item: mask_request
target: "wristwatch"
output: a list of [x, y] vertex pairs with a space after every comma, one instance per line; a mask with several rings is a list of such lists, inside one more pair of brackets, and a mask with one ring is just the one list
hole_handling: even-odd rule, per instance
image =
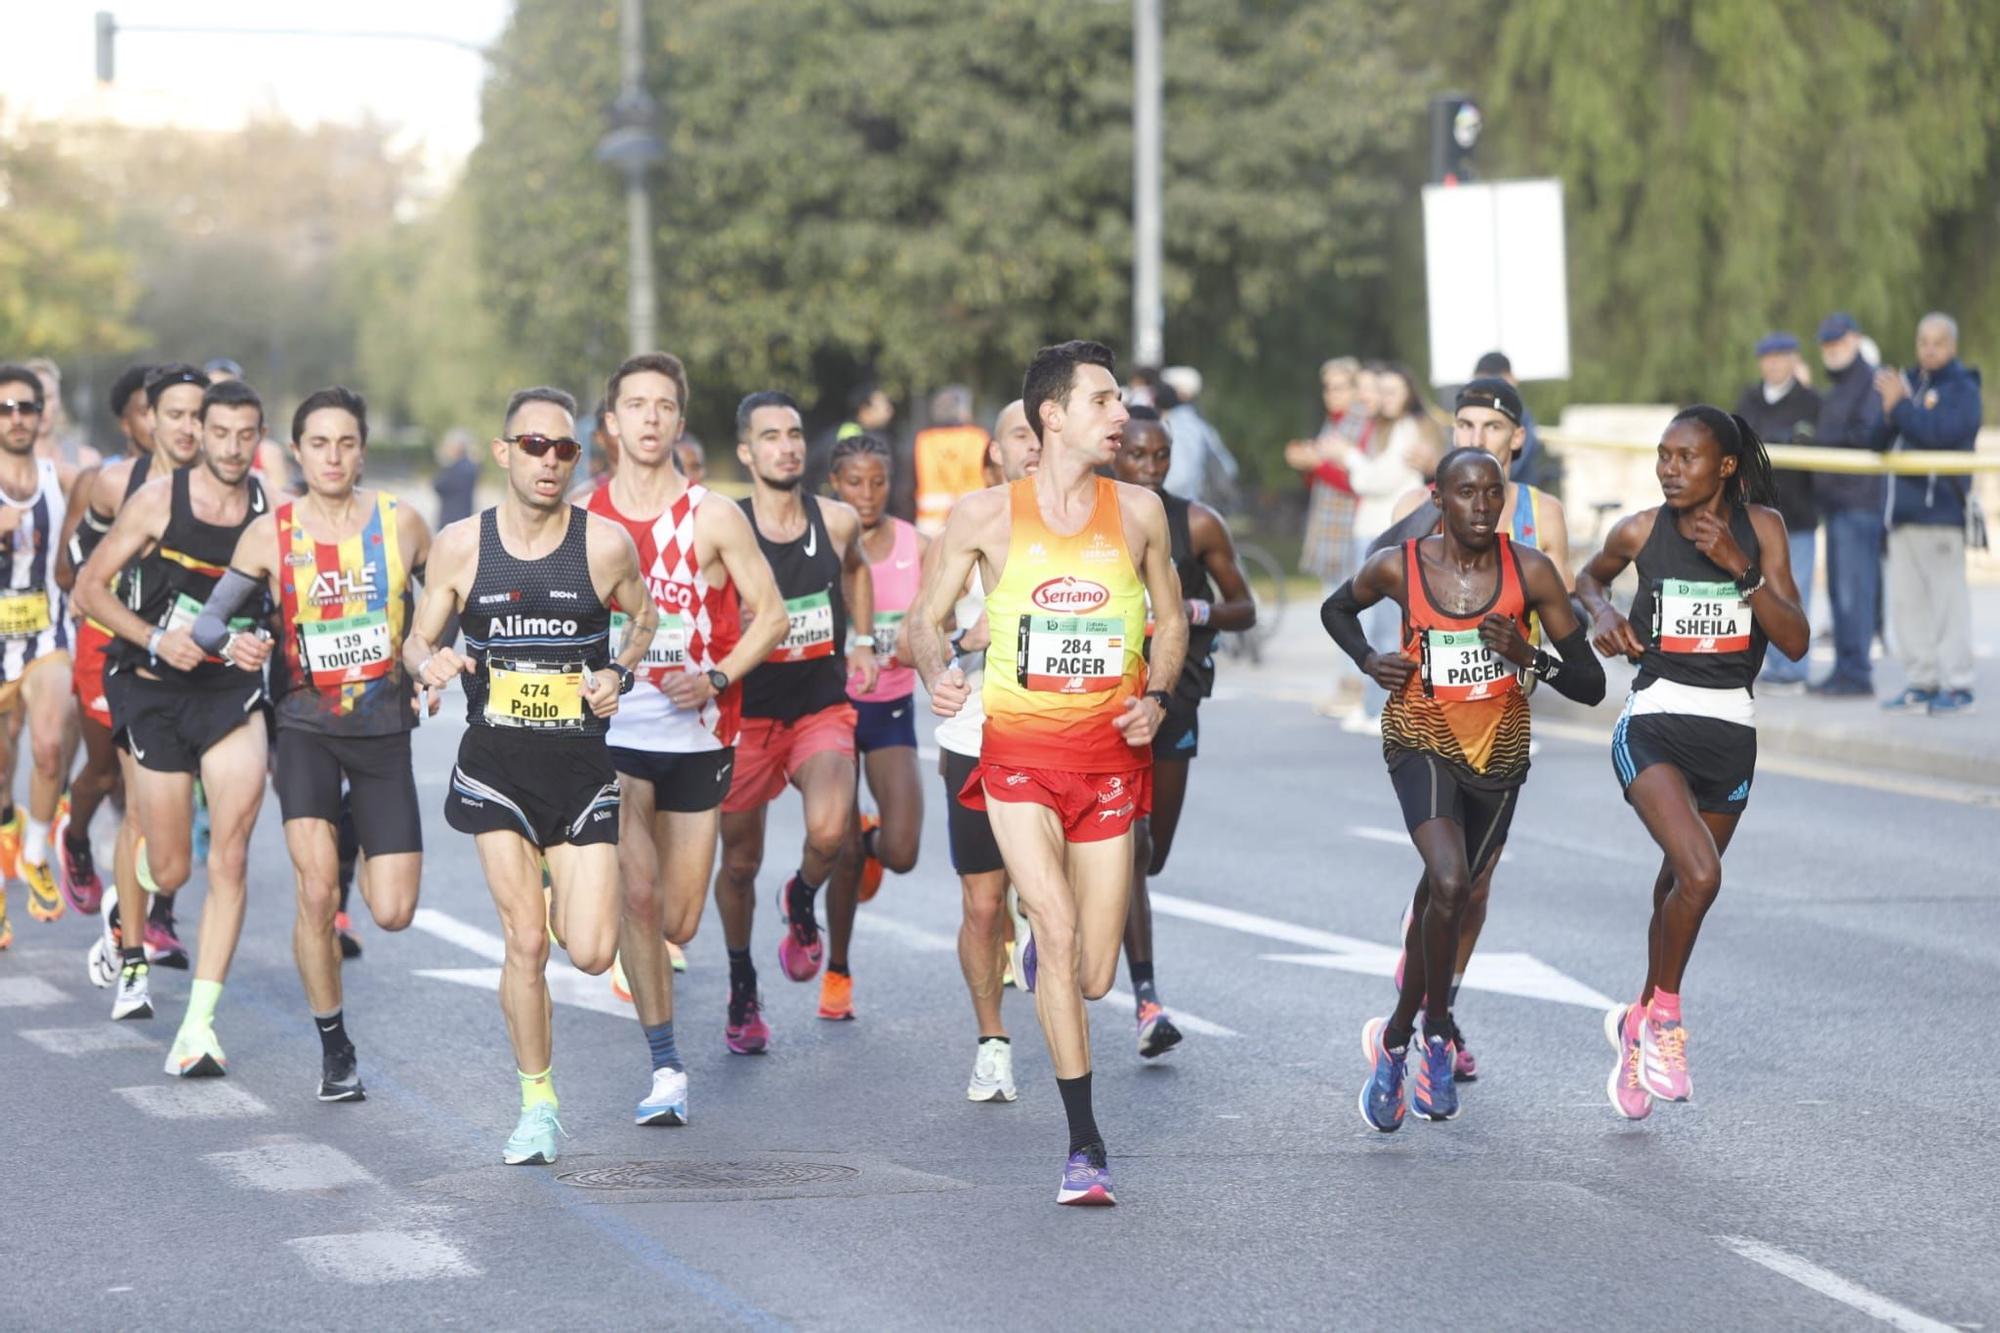
[[719, 669], [711, 669], [706, 674], [707, 679], [718, 696], [726, 690], [730, 684], [729, 677]]
[[1170, 710], [1171, 696], [1168, 691], [1156, 689], [1147, 691], [1143, 697], [1157, 700], [1163, 712]]
[[1735, 581], [1739, 594], [1746, 598], [1762, 587], [1765, 581], [1764, 576], [1758, 564], [1753, 561]]
[[629, 693], [634, 687], [637, 678], [633, 671], [615, 660], [609, 663], [609, 668], [619, 676], [619, 694], [623, 695]]
[[848, 645], [850, 650], [854, 648], [867, 648], [872, 651], [876, 646], [876, 638], [871, 634], [849, 636]]

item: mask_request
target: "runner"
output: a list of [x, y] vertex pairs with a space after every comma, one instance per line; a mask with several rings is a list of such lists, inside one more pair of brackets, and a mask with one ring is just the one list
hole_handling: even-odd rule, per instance
[[[399, 654], [411, 607], [411, 580], [422, 576], [431, 536], [421, 516], [387, 492], [359, 488], [366, 457], [367, 411], [362, 395], [338, 385], [308, 395], [293, 414], [292, 439], [308, 492], [302, 501], [289, 501], [249, 524], [192, 629], [198, 647], [255, 673], [271, 658], [277, 725], [273, 776], [297, 885], [293, 952], [322, 1046], [321, 1101], [359, 1101], [365, 1097], [354, 1047], [343, 1024], [342, 951], [334, 927], [341, 900], [343, 781], [352, 789], [352, 814], [366, 865], [360, 889], [378, 926], [391, 931], [406, 928], [415, 912], [421, 869], [422, 836], [409, 739], [415, 720], [414, 690]], [[278, 609], [279, 652], [266, 637], [232, 630], [231, 619], [267, 595]]]
[[[28, 914], [37, 921], [52, 922], [62, 915], [66, 904], [49, 864], [51, 828], [76, 741], [69, 702], [70, 630], [63, 594], [53, 575], [68, 503], [77, 477], [75, 466], [36, 456], [37, 429], [50, 408], [34, 370], [21, 365], [0, 365], [0, 715], [0, 773], [12, 774], [18, 733], [14, 715], [24, 713], [32, 752], [31, 794], [16, 867], [26, 884]], [[12, 937], [4, 906], [5, 883], [0, 880], [0, 945]], [[11, 827], [20, 820], [8, 785], [4, 823]]]
[[[107, 796], [123, 807], [123, 789], [117, 749], [112, 743], [109, 711], [104, 698], [103, 667], [110, 636], [99, 624], [75, 615], [72, 689], [78, 701], [79, 727], [85, 756], [83, 766], [74, 774], [60, 809], [55, 841], [61, 886], [72, 908], [87, 916], [98, 913], [103, 897], [103, 887], [89, 833], [96, 814]], [[126, 458], [86, 469], [78, 478], [65, 518], [65, 531], [55, 579], [66, 592], [73, 590], [75, 574], [111, 526], [112, 515], [98, 515], [91, 505], [99, 475], [109, 467], [120, 467], [125, 477], [120, 503], [146, 477], [153, 449], [152, 412], [144, 389], [154, 367], [134, 364], [117, 376], [109, 395], [109, 406], [127, 443]]]
[[[450, 827], [472, 836], [507, 941], [499, 993], [521, 1084], [521, 1115], [502, 1152], [505, 1164], [552, 1164], [557, 1160], [558, 1102], [552, 1078], [551, 1013], [546, 978], [551, 933], [585, 974], [601, 974], [612, 965], [618, 934], [617, 852], [619, 789], [603, 737], [653, 637], [657, 619], [631, 540], [617, 524], [592, 517], [566, 500], [578, 456], [574, 398], [558, 388], [519, 389], [510, 400], [493, 451], [509, 483], [499, 505], [444, 529], [434, 543], [422, 597], [403, 647], [404, 664], [435, 700], [439, 691], [463, 673], [468, 718], [445, 804]], [[608, 639], [612, 601], [635, 609], [614, 659]], [[439, 643], [454, 613], [460, 616], [466, 653]]]
[[[911, 623], [912, 649], [939, 716], [952, 717], [969, 697], [963, 669], [946, 665], [939, 631], [976, 565], [987, 588], [992, 637], [1008, 655], [989, 665], [981, 687], [986, 711], [981, 758], [962, 791], [968, 806], [985, 807], [1006, 868], [1033, 932], [1016, 938], [1016, 978], [1034, 992], [1069, 1124], [1070, 1142], [1057, 1203], [1110, 1204], [1116, 1200], [1091, 1102], [1091, 1060], [1085, 999], [1103, 997], [1114, 981], [1133, 868], [1133, 825], [1149, 806], [1152, 740], [1164, 719], [1186, 648], [1187, 630], [1164, 508], [1155, 495], [1096, 474], [1116, 456], [1127, 420], [1108, 347], [1076, 340], [1039, 350], [1025, 376], [1023, 406], [1044, 450], [1034, 476], [966, 497], [953, 509]], [[1157, 609], [1149, 682], [1143, 653], [1146, 597]]]
[[[1328, 598], [1321, 612], [1328, 633], [1368, 676], [1390, 692], [1383, 716], [1383, 752], [1411, 837], [1426, 867], [1415, 896], [1405, 947], [1411, 957], [1393, 1014], [1366, 1022], [1362, 1042], [1372, 1070], [1358, 1097], [1361, 1117], [1380, 1132], [1394, 1132], [1403, 1122], [1405, 1061], [1421, 1008], [1424, 1030], [1413, 1100], [1418, 1115], [1441, 1122], [1457, 1115], [1448, 980], [1458, 956], [1458, 932], [1471, 882], [1504, 840], [1529, 766], [1530, 715], [1519, 674], [1529, 670], [1568, 697], [1589, 705], [1602, 699], [1605, 678], [1572, 611], [1561, 578], [1545, 555], [1516, 546], [1502, 531], [1507, 478], [1500, 463], [1481, 449], [1453, 449], [1438, 466], [1436, 503], [1442, 514], [1443, 532], [1370, 555], [1357, 575]], [[1386, 655], [1372, 650], [1359, 614], [1386, 598], [1404, 609], [1400, 650]], [[1564, 655], [1560, 661], [1533, 647], [1528, 638], [1530, 612], [1541, 618]]]
[[[590, 497], [590, 512], [621, 524], [633, 541], [660, 626], [639, 668], [640, 681], [611, 721], [607, 740], [621, 790], [618, 861], [624, 890], [617, 951], [652, 1059], [652, 1088], [634, 1112], [638, 1124], [688, 1124], [688, 1080], [674, 1035], [672, 969], [666, 942], [683, 945], [694, 936], [705, 908], [723, 797], [727, 795], [740, 725], [742, 678], [786, 633], [770, 571], [741, 510], [727, 499], [688, 482], [671, 459], [683, 427], [688, 385], [680, 359], [652, 352], [624, 361], [608, 380], [604, 424], [621, 460], [613, 477]], [[739, 602], [754, 609], [747, 635], [739, 631]], [[614, 635], [625, 616], [613, 614]]]
[[776, 650], [743, 681], [743, 717], [736, 765], [721, 819], [722, 861], [715, 886], [731, 971], [725, 1041], [732, 1054], [763, 1054], [771, 1042], [750, 954], [756, 878], [764, 852], [766, 809], [790, 781], [803, 796], [806, 835], [799, 867], [779, 891], [779, 965], [793, 982], [808, 982], [819, 973], [824, 952], [813, 901], [830, 874], [853, 817], [856, 784], [855, 751], [856, 710], [847, 700], [846, 680], [858, 676], [863, 691], [874, 687], [879, 673], [872, 634], [872, 585], [858, 518], [850, 506], [804, 493], [805, 434], [797, 404], [781, 391], [762, 391], [743, 398], [737, 410], [738, 458], [752, 475], [752, 494], [742, 501], [787, 613], [787, 628]]
[[[1017, 1094], [1012, 1068], [1011, 1047], [1001, 1008], [1005, 969], [1008, 883], [1005, 867], [985, 810], [968, 807], [959, 795], [978, 764], [985, 716], [980, 689], [990, 637], [981, 572], [975, 565], [952, 613], [959, 632], [951, 639], [952, 663], [965, 678], [968, 693], [959, 712], [939, 722], [935, 732], [945, 790], [948, 835], [953, 865], [962, 882], [962, 915], [957, 950], [978, 1026], [978, 1045], [967, 1100], [1013, 1102]], [[1042, 443], [1029, 426], [1022, 402], [1017, 399], [1002, 409], [995, 423], [988, 461], [1001, 480], [1012, 483], [1032, 474], [1039, 465]], [[926, 581], [941, 548], [933, 542], [926, 553], [923, 572]], [[912, 642], [920, 630], [920, 619], [910, 622]]]
[[[164, 1067], [170, 1076], [221, 1076], [228, 1068], [212, 1022], [244, 920], [248, 844], [263, 797], [268, 743], [263, 676], [205, 654], [191, 636], [195, 617], [229, 561], [244, 528], [266, 509], [266, 498], [250, 469], [263, 429], [262, 403], [247, 383], [232, 381], [205, 388], [198, 411], [202, 432], [198, 462], [147, 482], [122, 506], [112, 527], [77, 576], [76, 595], [80, 608], [115, 634], [105, 681], [117, 742], [131, 753], [126, 785], [154, 892], [171, 896], [189, 880], [193, 861], [194, 784], [198, 775], [208, 794], [213, 829], [193, 982], [187, 1009]], [[117, 889], [123, 923], [113, 1018], [150, 1017], [142, 887], [120, 867]], [[124, 602], [111, 589], [113, 577], [129, 571]], [[156, 426], [156, 444], [165, 451], [167, 439]]]
[[847, 695], [857, 711], [856, 741], [862, 768], [879, 813], [857, 811], [834, 868], [828, 891], [829, 958], [822, 982], [818, 1016], [829, 1021], [855, 1018], [848, 954], [857, 902], [873, 898], [886, 870], [907, 875], [916, 863], [923, 810], [922, 782], [917, 763], [914, 693], [917, 678], [899, 641], [899, 629], [919, 587], [921, 562], [930, 542], [911, 524], [887, 514], [892, 456], [888, 442], [862, 432], [838, 441], [831, 454], [831, 481], [836, 497], [854, 509], [862, 524], [862, 545], [869, 563], [874, 605], [875, 654], [882, 671], [873, 689], [863, 689], [858, 677], [850, 676]]
[[[1619, 1056], [1606, 1088], [1613, 1107], [1630, 1120], [1649, 1115], [1652, 1100], [1687, 1101], [1692, 1093], [1681, 997], [1683, 977], [1701, 922], [1721, 888], [1721, 861], [1748, 801], [1756, 761], [1754, 686], [1768, 642], [1796, 660], [1806, 653], [1811, 635], [1790, 568], [1787, 531], [1774, 503], [1769, 459], [1750, 424], [1711, 405], [1697, 405], [1677, 414], [1661, 439], [1655, 465], [1665, 501], [1660, 508], [1621, 519], [1578, 577], [1578, 597], [1592, 617], [1593, 642], [1601, 653], [1632, 658], [1640, 667], [1613, 736], [1613, 767], [1627, 798], [1664, 854], [1654, 886], [1646, 978], [1636, 1003], [1607, 1012], [1604, 1031]], [[1632, 563], [1639, 577], [1629, 619], [1611, 604], [1609, 586]]]
[[[1524, 409], [1517, 389], [1505, 379], [1494, 377], [1472, 380], [1460, 390], [1454, 415], [1454, 447], [1479, 449], [1492, 455], [1510, 474], [1503, 508], [1510, 540], [1517, 545], [1543, 551], [1555, 565], [1567, 588], [1572, 587], [1565, 515], [1560, 501], [1532, 486], [1511, 479], [1511, 469], [1525, 442]], [[1448, 996], [1453, 1015], [1454, 1079], [1458, 1082], [1477, 1081], [1478, 1064], [1457, 1024], [1458, 992], [1486, 918], [1493, 876], [1506, 847], [1498, 846], [1473, 881], [1460, 928], [1460, 953]], [[1397, 503], [1397, 522], [1370, 544], [1370, 553], [1437, 532], [1441, 525], [1431, 486], [1411, 488]], [[1391, 980], [1400, 993], [1406, 960], [1401, 954]], [[1398, 939], [1408, 936], [1410, 922], [1407, 908], [1398, 930]], [[1532, 675], [1521, 683], [1531, 695], [1536, 680]], [[1536, 625], [1530, 641], [1539, 645], [1543, 635]]]

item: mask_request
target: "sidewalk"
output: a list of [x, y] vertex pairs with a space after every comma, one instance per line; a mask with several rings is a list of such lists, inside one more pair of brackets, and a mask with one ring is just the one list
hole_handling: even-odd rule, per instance
[[[1890, 714], [1868, 700], [1825, 700], [1806, 695], [1758, 696], [1759, 752], [1852, 767], [1874, 768], [2000, 789], [2000, 585], [1972, 586], [1977, 710], [1972, 716], [1942, 719], [1922, 714]], [[1311, 704], [1332, 694], [1332, 682], [1353, 668], [1320, 627], [1317, 604], [1295, 600], [1286, 607], [1276, 635], [1265, 646], [1262, 665], [1226, 659], [1219, 672], [1219, 688]], [[1605, 701], [1594, 709], [1577, 705], [1544, 687], [1533, 694], [1537, 717], [1598, 729], [1608, 738], [1627, 694], [1634, 669], [1622, 661], [1606, 662], [1608, 685]], [[1885, 699], [1902, 690], [1904, 679], [1893, 658], [1877, 658], [1874, 672], [1877, 695]], [[1814, 643], [1812, 678], [1824, 676], [1831, 667], [1831, 645]]]

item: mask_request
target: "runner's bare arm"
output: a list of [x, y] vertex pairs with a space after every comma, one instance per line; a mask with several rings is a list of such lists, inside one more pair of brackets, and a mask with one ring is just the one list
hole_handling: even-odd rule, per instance
[[702, 503], [697, 515], [698, 535], [706, 537], [720, 559], [743, 607], [743, 632], [733, 650], [716, 665], [733, 684], [768, 657], [787, 634], [788, 623], [770, 566], [740, 505], [722, 498]]
[[1556, 658], [1537, 648], [1523, 636], [1518, 620], [1492, 612], [1480, 624], [1481, 641], [1498, 656], [1529, 670], [1572, 701], [1594, 706], [1605, 697], [1604, 670], [1592, 652], [1587, 632], [1576, 618], [1558, 566], [1539, 550], [1517, 547], [1527, 603], [1560, 653]]
[[1392, 693], [1401, 689], [1418, 664], [1401, 652], [1377, 653], [1358, 618], [1361, 611], [1387, 597], [1401, 603], [1406, 597], [1402, 547], [1390, 547], [1372, 553], [1358, 572], [1326, 599], [1321, 608], [1322, 623], [1331, 638], [1363, 672]]
[[[66, 510], [55, 574], [57, 585], [65, 591], [72, 589], [78, 565], [76, 536], [89, 511], [88, 499], [99, 468], [85, 468], [66, 495]], [[96, 531], [99, 538], [108, 530], [109, 524], [100, 519]]]
[[[1755, 620], [1774, 646], [1794, 658], [1803, 658], [1810, 644], [1810, 627], [1799, 600], [1789, 560], [1789, 538], [1783, 518], [1774, 508], [1752, 504], [1747, 510], [1762, 551], [1758, 565], [1762, 580], [1749, 598]], [[1720, 516], [1703, 510], [1695, 516], [1693, 538], [1698, 550], [1735, 579], [1749, 573], [1752, 561], [1731, 535], [1727, 522]]]
[[460, 607], [476, 570], [479, 545], [479, 515], [451, 524], [438, 534], [427, 564], [427, 577], [402, 647], [405, 670], [424, 688], [430, 712], [437, 712], [440, 691], [459, 673], [473, 673], [476, 665], [447, 644], [438, 644]]
[[1224, 631], [1243, 631], [1254, 627], [1257, 608], [1239, 563], [1231, 534], [1219, 515], [1205, 505], [1195, 503], [1190, 505], [1190, 538], [1194, 553], [1202, 562], [1215, 584], [1221, 600], [1205, 605], [1192, 600], [1187, 603], [1190, 621]]
[[[646, 653], [657, 630], [659, 611], [643, 578], [636, 546], [630, 534], [621, 524], [593, 515], [587, 515], [587, 551], [594, 588], [604, 602], [629, 609], [626, 635], [623, 644], [615, 646], [613, 660], [628, 671], [635, 669]], [[619, 682], [618, 675], [606, 669], [596, 674], [610, 681], [614, 711]]]
[[427, 522], [421, 513], [409, 504], [398, 504], [396, 508], [399, 545], [403, 553], [409, 575], [421, 582], [426, 574], [433, 538]]
[[904, 633], [915, 665], [931, 698], [933, 713], [947, 717], [957, 715], [970, 695], [963, 672], [947, 664], [941, 629], [968, 583], [984, 544], [993, 538], [985, 531], [1006, 502], [1006, 491], [997, 488], [965, 497], [951, 509], [945, 529], [926, 555], [919, 592], [905, 620]]
[[855, 635], [873, 636], [873, 595], [872, 574], [863, 544], [861, 524], [855, 510], [841, 502], [821, 500], [822, 511], [826, 518], [830, 538], [843, 550], [843, 591], [850, 621], [847, 663], [848, 674], [861, 674], [861, 692], [873, 691], [879, 677], [880, 665], [872, 646], [855, 645]]
[[1607, 536], [1604, 547], [1580, 570], [1576, 579], [1576, 596], [1589, 616], [1593, 647], [1603, 656], [1621, 655], [1636, 661], [1643, 653], [1643, 647], [1627, 619], [1611, 601], [1610, 587], [1631, 563], [1651, 534], [1658, 511], [1650, 509], [1619, 520]]
[[1537, 536], [1537, 548], [1547, 556], [1554, 565], [1566, 589], [1574, 592], [1574, 575], [1571, 568], [1566, 517], [1566, 512], [1560, 500], [1544, 493], [1540, 501], [1540, 530]]
[[[84, 614], [102, 624], [116, 636], [143, 647], [148, 645], [156, 628], [125, 606], [113, 592], [110, 584], [124, 568], [152, 547], [164, 532], [171, 513], [172, 480], [163, 478], [147, 483], [122, 506], [110, 530], [79, 572], [73, 595]], [[201, 652], [184, 629], [162, 636], [155, 653], [176, 669], [188, 670], [201, 662]]]
[[1135, 700], [1128, 700], [1123, 714], [1112, 721], [1130, 746], [1148, 746], [1165, 716], [1165, 708], [1150, 692], [1160, 689], [1172, 693], [1178, 682], [1187, 647], [1188, 619], [1178, 574], [1174, 566], [1164, 507], [1154, 493], [1120, 483], [1121, 511], [1129, 530], [1135, 525], [1143, 540], [1140, 571], [1153, 607], [1154, 627], [1146, 683], [1147, 693]]

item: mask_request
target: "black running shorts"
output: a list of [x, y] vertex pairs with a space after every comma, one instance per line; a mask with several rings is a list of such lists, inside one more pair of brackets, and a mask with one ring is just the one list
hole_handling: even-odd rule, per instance
[[447, 824], [465, 834], [514, 831], [541, 848], [562, 844], [583, 845], [617, 842], [619, 791], [606, 744], [601, 736], [542, 735], [474, 724], [464, 732], [446, 800]]
[[341, 821], [343, 778], [350, 790], [350, 807], [360, 849], [371, 857], [422, 851], [422, 830], [411, 756], [411, 734], [407, 731], [371, 736], [340, 736], [281, 725], [277, 733], [273, 781], [283, 820], [318, 819], [338, 827]]
[[967, 808], [958, 796], [980, 761], [945, 749], [942, 756], [950, 853], [955, 871], [962, 876], [1004, 871], [1004, 863], [985, 811]]
[[1631, 715], [1623, 714], [1613, 730], [1613, 767], [1629, 802], [1629, 787], [1641, 772], [1656, 764], [1669, 764], [1683, 773], [1700, 811], [1739, 815], [1747, 806], [1757, 758], [1757, 735], [1755, 727], [1710, 717], [1661, 713]]
[[130, 752], [141, 766], [159, 772], [199, 774], [202, 755], [250, 719], [263, 724], [267, 712], [261, 678], [245, 675], [243, 681], [222, 686], [197, 687], [143, 677], [130, 669], [108, 673], [105, 682], [107, 699], [114, 716], [114, 743]]
[[1198, 716], [1199, 700], [1187, 699], [1175, 696], [1167, 706], [1160, 726], [1152, 741], [1152, 753], [1155, 760], [1190, 760], [1198, 756]]
[[735, 755], [734, 747], [688, 753], [656, 752], [613, 746], [609, 747], [610, 762], [622, 779], [644, 781], [652, 786], [654, 810], [681, 813], [700, 813], [719, 808], [729, 790]]
[[1467, 869], [1476, 876], [1504, 843], [1518, 802], [1519, 785], [1488, 786], [1471, 781], [1465, 773], [1436, 755], [1421, 751], [1399, 751], [1389, 759], [1389, 772], [1409, 831], [1413, 833], [1422, 824], [1441, 817], [1458, 823], [1464, 831]]

